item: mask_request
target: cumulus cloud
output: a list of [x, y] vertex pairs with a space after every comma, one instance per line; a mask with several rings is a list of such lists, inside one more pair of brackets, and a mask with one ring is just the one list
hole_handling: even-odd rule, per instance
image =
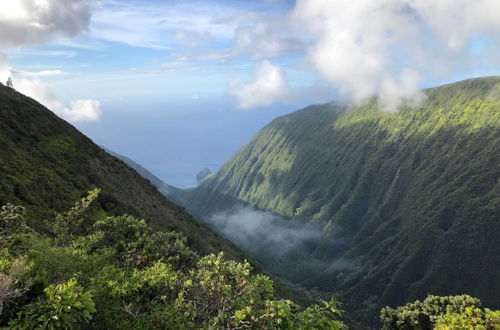
[[65, 107], [60, 110], [61, 117], [66, 119], [71, 122], [91, 121], [95, 121], [100, 120], [101, 111], [100, 110], [101, 105], [99, 101], [93, 100], [78, 100], [71, 102], [69, 107]]
[[64, 74], [64, 72], [57, 70], [48, 70], [37, 72], [19, 72], [11, 69], [8, 64], [6, 56], [0, 52], [0, 81], [5, 83], [8, 77], [13, 77], [14, 87], [16, 90], [36, 100], [65, 120], [72, 122], [93, 121], [100, 120], [101, 108], [100, 102], [95, 100], [78, 100], [70, 102], [70, 106], [66, 106], [60, 101], [51, 87], [39, 79], [42, 77]]
[[[30, 44], [40, 44], [61, 36], [70, 37], [87, 30], [91, 15], [91, 0], [20, 0], [16, 1], [0, 1], [0, 47], [6, 48], [23, 46]], [[5, 81], [12, 76], [16, 90], [36, 100], [61, 117], [72, 122], [100, 120], [100, 102], [95, 100], [78, 100], [70, 102], [70, 106], [65, 106], [57, 97], [52, 88], [41, 80], [42, 77], [57, 76], [67, 74], [60, 70], [45, 70], [37, 72], [28, 72], [15, 70], [9, 67], [6, 56], [0, 51], [0, 80]], [[48, 55], [61, 55], [56, 50]], [[72, 52], [70, 56], [75, 56]]]
[[72, 122], [95, 121], [100, 120], [101, 110], [101, 105], [99, 101], [93, 100], [78, 100], [70, 102], [70, 106], [66, 106], [60, 101], [51, 87], [37, 78], [15, 77], [14, 80], [14, 87], [20, 92], [36, 100], [65, 120]]
[[9, 47], [42, 43], [57, 37], [62, 36], [70, 37], [78, 34], [86, 30], [90, 21], [91, 13], [91, 0], [17, 0], [15, 1], [9, 0], [7, 1], [0, 1], [0, 46]]
[[250, 82], [245, 82], [236, 77], [229, 80], [229, 94], [236, 99], [240, 107], [244, 109], [269, 105], [278, 101], [286, 101], [290, 99], [291, 93], [286, 74], [284, 70], [279, 67], [272, 65], [269, 61], [265, 60], [257, 67], [254, 80]]
[[497, 52], [500, 39], [500, 21], [497, 16], [500, 11], [500, 2], [495, 0], [382, 0], [378, 1], [366, 0], [353, 1], [347, 0], [298, 0], [290, 18], [302, 30], [306, 30], [314, 41], [308, 49], [308, 60], [312, 67], [342, 92], [356, 100], [362, 100], [376, 93], [380, 93], [383, 103], [390, 109], [395, 107], [401, 99], [416, 103], [422, 96], [416, 91], [422, 76], [427, 78], [441, 74], [448, 74], [457, 68], [464, 69], [474, 64], [473, 58], [479, 54], [471, 52], [470, 43], [479, 38], [492, 40]]

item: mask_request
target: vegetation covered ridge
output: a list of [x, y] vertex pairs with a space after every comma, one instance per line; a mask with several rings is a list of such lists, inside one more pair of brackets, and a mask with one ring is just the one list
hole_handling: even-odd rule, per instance
[[[25, 96], [10, 88], [0, 85], [0, 205], [10, 203], [26, 207], [33, 221], [52, 218], [55, 213], [65, 210], [77, 199], [90, 189], [100, 187], [102, 191], [94, 207], [104, 213], [119, 215], [126, 213], [145, 220], [156, 230], [174, 230], [185, 234], [189, 246], [199, 253], [206, 254], [224, 251], [228, 258], [242, 260], [246, 257], [240, 250], [189, 215], [183, 208], [165, 198], [152, 184], [123, 162], [107, 153], [79, 131], [34, 100]], [[31, 226], [38, 228], [41, 224], [32, 222]]]
[[[319, 241], [309, 257], [297, 259], [296, 255], [287, 260], [280, 260], [267, 267], [296, 283], [339, 294], [348, 314], [369, 324], [376, 321], [379, 308], [386, 305], [395, 306], [424, 297], [428, 294], [446, 295], [466, 293], [481, 298], [486, 305], [496, 308], [500, 307], [500, 244], [500, 179], [500, 76], [471, 79], [422, 91], [425, 100], [417, 107], [401, 107], [396, 114], [380, 111], [376, 98], [363, 105], [350, 108], [333, 103], [312, 106], [274, 120], [259, 132], [224, 165], [219, 172], [206, 180], [197, 188], [183, 193], [180, 198], [188, 210], [210, 221], [212, 215], [242, 203], [289, 218], [297, 218], [322, 223], [326, 238]], [[323, 270], [312, 272], [311, 259], [324, 261]], [[340, 269], [331, 263], [337, 260], [347, 260], [349, 267]]]

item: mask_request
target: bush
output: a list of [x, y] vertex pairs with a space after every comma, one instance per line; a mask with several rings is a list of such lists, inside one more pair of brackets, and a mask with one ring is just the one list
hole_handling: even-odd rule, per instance
[[45, 289], [46, 299], [23, 307], [16, 320], [12, 320], [9, 324], [13, 329], [36, 329], [40, 328], [49, 329], [79, 329], [81, 325], [87, 323], [92, 319], [92, 315], [95, 311], [95, 307], [90, 292], [84, 292], [82, 287], [78, 286], [76, 280], [71, 280], [66, 283], [55, 285], [51, 285]]
[[252, 273], [252, 266], [247, 262], [225, 261], [222, 253], [201, 258], [187, 246], [185, 236], [172, 232], [154, 232], [145, 221], [127, 215], [93, 218], [86, 212], [91, 202], [97, 198], [98, 190], [94, 190], [71, 209], [48, 224], [49, 231], [39, 233], [31, 228], [19, 231], [15, 224], [24, 224], [23, 209], [9, 205], [1, 212], [0, 234], [9, 244], [0, 249], [0, 307], [9, 305], [9, 309], [0, 320], [14, 329], [80, 329], [112, 329], [116, 328], [153, 329], [231, 328], [274, 329], [341, 329], [345, 326], [338, 319], [341, 313], [335, 301], [323, 302], [303, 310], [292, 301], [276, 299], [272, 280], [266, 276]]
[[439, 316], [436, 320], [435, 328], [439, 330], [458, 329], [500, 329], [500, 311], [492, 311], [488, 309], [483, 310], [476, 308], [467, 307], [463, 313], [449, 313]]
[[28, 291], [32, 284], [32, 280], [29, 276], [30, 267], [27, 263], [26, 257], [19, 257], [13, 260], [9, 259], [4, 250], [2, 254], [5, 254], [0, 259], [0, 315], [1, 315], [6, 305], [13, 300], [22, 296]]
[[498, 312], [492, 312], [488, 310], [482, 311], [479, 307], [481, 304], [480, 300], [467, 295], [449, 296], [434, 296], [430, 295], [422, 302], [418, 300], [395, 309], [388, 307], [383, 308], [380, 315], [383, 325], [383, 329], [433, 329], [438, 326], [442, 329], [452, 328], [455, 324], [459, 329], [461, 324], [466, 328], [471, 328], [465, 324], [474, 325], [472, 324], [483, 325], [493, 324], [495, 317], [498, 319]]
[[119, 216], [97, 221], [94, 225], [94, 230], [98, 232], [102, 232], [102, 239], [95, 245], [100, 248], [113, 248], [116, 253], [116, 259], [121, 263], [127, 267], [137, 267], [142, 268], [147, 267], [158, 261], [168, 262], [179, 268], [188, 268], [194, 265], [198, 255], [187, 247], [186, 240], [183, 236], [173, 232], [153, 232], [144, 220], [138, 220], [131, 216]]

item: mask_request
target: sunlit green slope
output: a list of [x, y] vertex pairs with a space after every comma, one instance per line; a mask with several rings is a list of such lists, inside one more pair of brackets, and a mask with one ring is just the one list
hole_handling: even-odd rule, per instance
[[285, 261], [273, 269], [302, 284], [339, 293], [342, 301], [350, 308], [359, 312], [358, 320], [383, 305], [396, 305], [432, 294], [448, 294], [469, 293], [482, 299], [485, 304], [496, 307], [500, 305], [500, 136], [500, 76], [468, 80], [423, 91], [426, 97], [422, 105], [414, 109], [404, 108], [395, 114], [379, 111], [376, 101], [348, 110], [335, 104], [316, 105], [276, 119], [259, 132], [215, 175], [205, 181], [197, 189], [184, 193], [183, 202], [193, 213], [209, 218], [210, 214], [228, 208], [236, 202], [242, 202], [288, 217], [298, 217], [322, 223], [329, 238], [320, 243], [313, 254], [325, 263], [340, 258], [350, 265], [342, 271], [325, 266], [321, 273], [308, 271], [307, 260]]

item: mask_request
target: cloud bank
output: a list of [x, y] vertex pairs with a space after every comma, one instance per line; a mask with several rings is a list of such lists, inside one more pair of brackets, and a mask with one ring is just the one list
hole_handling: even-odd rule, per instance
[[[294, 40], [299, 40], [303, 46], [307, 66], [328, 82], [343, 95], [356, 102], [361, 102], [377, 93], [385, 109], [393, 110], [402, 102], [418, 103], [423, 96], [417, 91], [423, 81], [444, 79], [458, 72], [470, 75], [485, 68], [497, 68], [500, 63], [498, 56], [500, 49], [500, 2], [496, 0], [356, 0], [298, 0], [289, 14], [286, 35], [286, 44], [268, 29], [257, 24], [251, 29], [241, 29], [235, 38], [235, 48], [247, 49], [249, 44], [255, 45], [251, 58], [270, 58], [281, 52], [283, 48], [294, 49], [290, 43]], [[268, 89], [278, 88], [282, 81], [276, 79], [275, 84], [270, 79]], [[259, 106], [260, 103], [243, 103], [246, 107]], [[264, 85], [264, 81], [257, 76], [255, 84]], [[240, 86], [244, 89], [251, 84]]]
[[[328, 274], [332, 275], [339, 272], [350, 270], [355, 266], [355, 262], [342, 258], [323, 257], [317, 255], [318, 247], [327, 239], [330, 248], [341, 250], [345, 249], [346, 242], [340, 239], [332, 243], [331, 239], [326, 237], [322, 231], [322, 227], [315, 223], [293, 220], [286, 220], [269, 212], [262, 211], [243, 206], [236, 206], [228, 210], [217, 213], [208, 219], [208, 223], [213, 226], [215, 230], [245, 250], [260, 262], [264, 264], [269, 271], [273, 271], [287, 278], [303, 273]], [[300, 275], [296, 279], [305, 280]], [[291, 273], [287, 273], [286, 269], [291, 269]]]
[[214, 215], [208, 220], [218, 231], [247, 250], [254, 253], [258, 251], [265, 250], [267, 254], [272, 253], [276, 258], [280, 258], [294, 250], [299, 250], [312, 252], [322, 233], [320, 228], [302, 223], [294, 222], [285, 220], [269, 212], [261, 211], [248, 207], [238, 206], [234, 208]]
[[499, 42], [500, 22], [494, 13], [500, 12], [500, 2], [493, 0], [445, 0], [441, 1], [423, 0], [384, 0], [378, 1], [362, 0], [353, 2], [345, 0], [299, 0], [291, 15], [291, 19], [306, 29], [315, 40], [314, 44], [308, 49], [308, 60], [319, 73], [345, 93], [356, 99], [364, 99], [379, 91], [383, 100], [392, 104], [392, 98], [419, 98], [416, 92], [421, 76], [431, 76], [442, 73], [446, 74], [458, 68], [469, 66], [473, 55], [470, 48], [471, 42], [478, 38], [487, 38]]
[[[31, 44], [40, 44], [61, 36], [68, 37], [74, 36], [87, 30], [90, 22], [91, 12], [91, 0], [20, 0], [18, 1], [0, 1], [0, 47], [4, 48], [13, 47], [18, 47]], [[36, 100], [61, 117], [72, 122], [100, 120], [101, 108], [100, 102], [95, 100], [78, 100], [70, 102], [69, 106], [63, 105], [49, 85], [39, 79], [43, 77], [63, 75], [63, 70], [46, 70], [38, 72], [25, 72], [12, 69], [8, 64], [7, 57], [0, 51], [0, 81], [4, 83], [9, 77], [13, 77], [15, 89]]]

